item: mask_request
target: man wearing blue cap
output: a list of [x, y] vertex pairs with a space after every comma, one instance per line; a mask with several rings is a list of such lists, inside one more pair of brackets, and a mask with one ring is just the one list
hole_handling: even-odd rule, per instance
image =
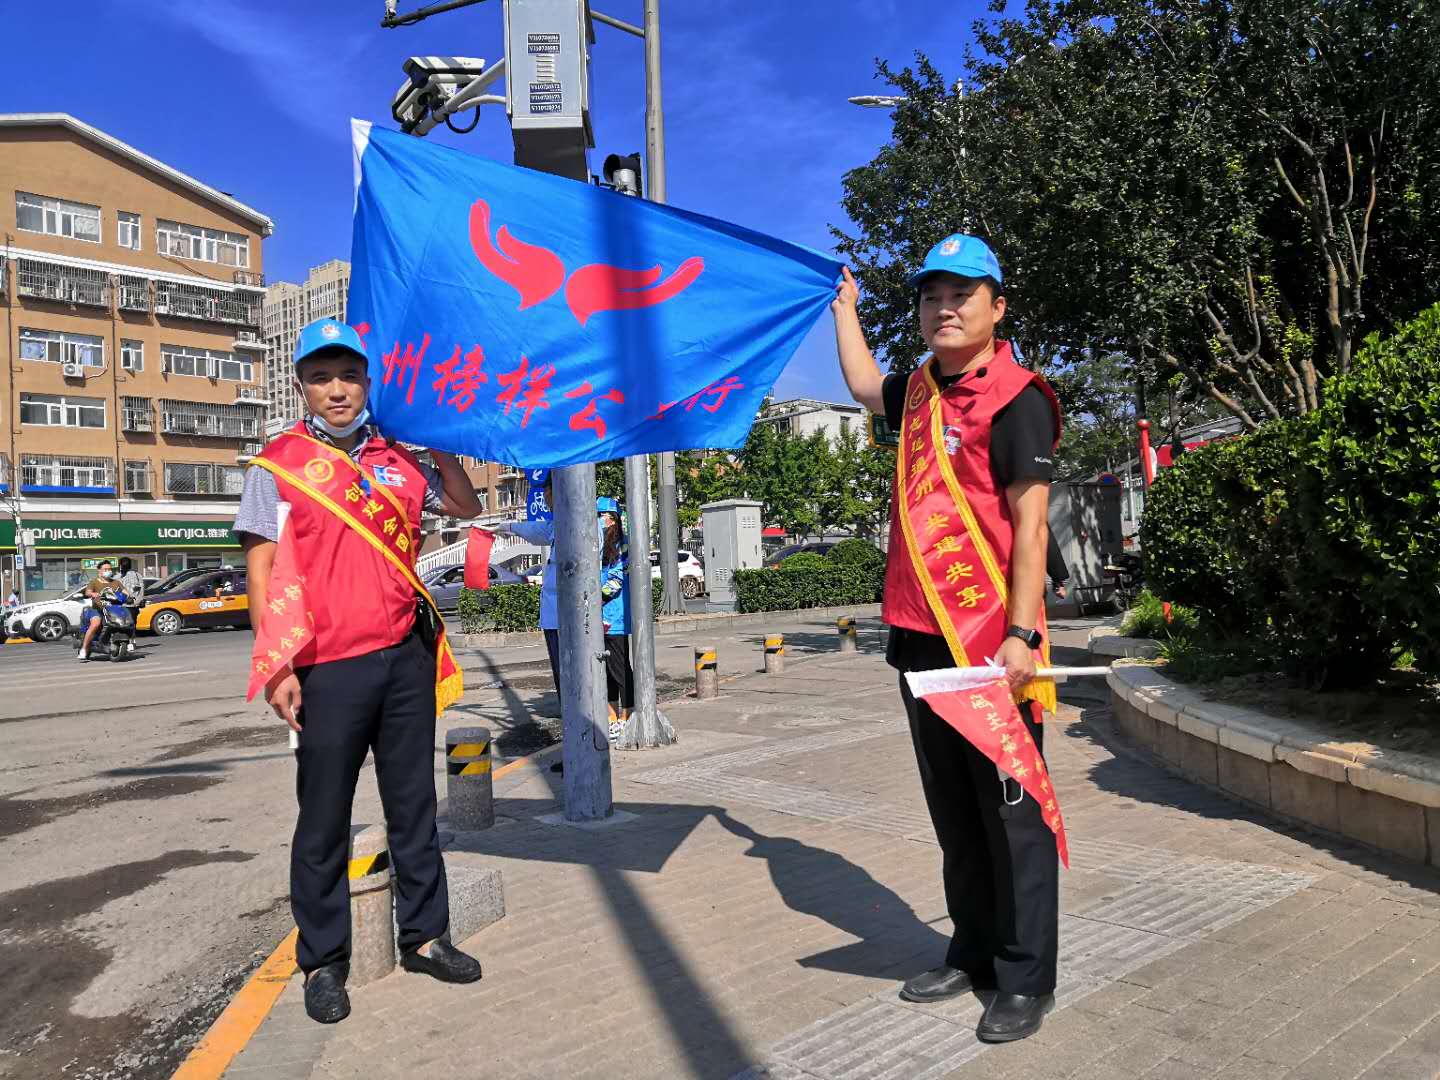
[[291, 901], [298, 930], [297, 959], [304, 975], [307, 1014], [323, 1024], [343, 1020], [351, 1007], [345, 990], [350, 944], [347, 866], [353, 793], [367, 753], [372, 751], [386, 822], [403, 968], [448, 982], [471, 982], [481, 977], [480, 964], [451, 945], [446, 880], [435, 823], [434, 742], [437, 715], [463, 688], [440, 622], [414, 572], [424, 511], [471, 519], [482, 511], [469, 479], [452, 455], [432, 451], [433, 467], [382, 435], [368, 416], [369, 368], [362, 340], [353, 328], [326, 318], [303, 328], [294, 353], [296, 377], [309, 414], [270, 442], [248, 470], [234, 528], [246, 553], [250, 608], [257, 637], [251, 693], [263, 684], [266, 701], [296, 734], [298, 818], [291, 855]]
[[1060, 425], [1058, 404], [1045, 381], [1016, 363], [1008, 342], [997, 342], [994, 332], [1006, 309], [1000, 264], [983, 239], [957, 233], [938, 242], [909, 282], [914, 292], [920, 330], [931, 354], [914, 373], [882, 375], [868, 346], [857, 314], [858, 288], [847, 268], [832, 305], [842, 372], [853, 397], [900, 432], [882, 617], [891, 626], [887, 658], [898, 670], [926, 800], [943, 854], [944, 887], [954, 931], [943, 965], [909, 979], [900, 993], [907, 1001], [934, 1002], [979, 989], [994, 989], [976, 1031], [988, 1042], [1014, 1041], [1036, 1033], [1054, 1001], [1058, 915], [1058, 811], [1051, 795], [1043, 804], [1021, 787], [1020, 774], [1038, 786], [1040, 767], [1010, 777], [967, 738], [911, 693], [903, 673], [984, 664], [989, 657], [1003, 667], [1025, 731], [1014, 728], [1014, 741], [1042, 749], [1041, 706], [1055, 709], [1054, 683], [1034, 677], [1045, 654], [1043, 613], [1049, 484]]

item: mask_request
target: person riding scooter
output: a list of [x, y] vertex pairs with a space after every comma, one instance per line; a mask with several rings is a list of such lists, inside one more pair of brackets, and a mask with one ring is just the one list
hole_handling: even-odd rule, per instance
[[128, 598], [115, 582], [112, 564], [107, 560], [102, 560], [97, 571], [97, 577], [86, 586], [85, 594], [90, 600], [90, 606], [84, 609], [81, 616], [84, 631], [77, 657], [82, 662], [89, 662], [92, 645], [112, 660], [121, 660], [133, 652], [134, 618], [127, 606]]

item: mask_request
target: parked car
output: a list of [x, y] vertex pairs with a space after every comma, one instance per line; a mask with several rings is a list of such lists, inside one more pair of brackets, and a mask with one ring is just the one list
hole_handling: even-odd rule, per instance
[[147, 594], [136, 621], [136, 629], [168, 637], [187, 627], [250, 627], [246, 574], [244, 569], [230, 569], [179, 573], [161, 584], [161, 590], [153, 595]]
[[[705, 590], [705, 583], [703, 563], [699, 558], [689, 551], [679, 550], [677, 554], [678, 570], [681, 590], [684, 597], [693, 598], [702, 594]], [[650, 558], [653, 581], [661, 578], [660, 555], [659, 551], [651, 551]]]
[[57, 599], [22, 605], [5, 613], [5, 627], [8, 635], [14, 637], [28, 637], [36, 641], [51, 642], [62, 640], [79, 624], [81, 614], [88, 603], [83, 585]]
[[[454, 565], [438, 568], [424, 583], [440, 612], [457, 611], [460, 591], [463, 587], [464, 565]], [[492, 587], [500, 585], [525, 584], [524, 579], [510, 570], [492, 565], [489, 569], [489, 580]]]
[[777, 566], [790, 556], [804, 552], [824, 556], [839, 542], [810, 542], [788, 545], [777, 550], [764, 559], [763, 565], [767, 567], [773, 567]]

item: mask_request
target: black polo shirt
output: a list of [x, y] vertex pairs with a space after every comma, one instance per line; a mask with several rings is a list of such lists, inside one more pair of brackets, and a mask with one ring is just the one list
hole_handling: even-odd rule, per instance
[[[994, 417], [991, 430], [990, 459], [993, 474], [1002, 490], [1019, 481], [1034, 480], [1050, 481], [1053, 476], [1053, 447], [1057, 433], [1051, 405], [1044, 391], [1032, 384], [1025, 389]], [[954, 662], [944, 637], [892, 626], [887, 649], [887, 662], [904, 672], [953, 667]], [[903, 422], [905, 393], [909, 375], [896, 373], [886, 376], [882, 387], [886, 419], [893, 430], [900, 431]], [[983, 366], [963, 375], [947, 376], [933, 372], [942, 390], [965, 378], [983, 377], [987, 369]]]

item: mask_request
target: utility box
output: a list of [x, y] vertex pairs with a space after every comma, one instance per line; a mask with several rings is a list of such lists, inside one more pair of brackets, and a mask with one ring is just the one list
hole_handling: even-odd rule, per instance
[[1077, 613], [1083, 606], [1101, 602], [1107, 598], [1109, 586], [1103, 572], [1105, 562], [1122, 552], [1121, 510], [1122, 490], [1118, 483], [1059, 483], [1051, 485], [1048, 512], [1049, 530], [1057, 543], [1070, 575], [1067, 584], [1068, 601], [1060, 602], [1047, 589], [1047, 599], [1054, 608]]
[[585, 0], [506, 0], [504, 7], [506, 51], [506, 103], [512, 129], [516, 163], [529, 168], [589, 182], [588, 152], [594, 145], [589, 106], [588, 47], [594, 41]]
[[762, 502], [749, 500], [725, 500], [701, 506], [704, 550], [704, 573], [708, 596], [707, 611], [734, 611], [736, 603], [733, 575], [736, 570], [758, 568], [762, 565], [761, 526]]

